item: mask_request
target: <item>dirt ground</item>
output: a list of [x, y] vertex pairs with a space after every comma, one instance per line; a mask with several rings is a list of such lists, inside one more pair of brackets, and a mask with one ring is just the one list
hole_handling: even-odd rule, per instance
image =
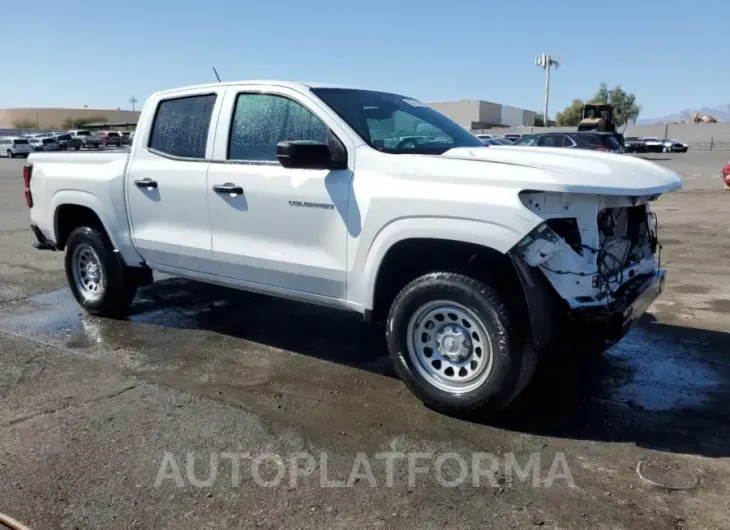
[[667, 290], [628, 337], [599, 359], [542, 364], [532, 385], [504, 418], [453, 419], [424, 408], [395, 376], [384, 353], [364, 339], [359, 320], [321, 309], [226, 290], [165, 277], [140, 293], [132, 317], [121, 322], [83, 316], [65, 286], [61, 254], [32, 250], [20, 173], [23, 161], [0, 161], [0, 510], [34, 528], [465, 528], [730, 528], [730, 253], [729, 192], [722, 191], [718, 172], [730, 153], [688, 153], [656, 158], [685, 176], [685, 189], [656, 202], [663, 263], [668, 269]]

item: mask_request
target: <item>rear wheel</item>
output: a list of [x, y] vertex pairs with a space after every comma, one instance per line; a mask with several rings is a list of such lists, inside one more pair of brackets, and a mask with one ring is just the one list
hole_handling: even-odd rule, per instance
[[8, 158], [13, 158], [13, 154], [11, 150], [7, 150], [7, 154], [6, 152]]
[[506, 407], [520, 394], [532, 377], [537, 361], [537, 354], [528, 342], [521, 338], [513, 322], [514, 317], [507, 309], [494, 289], [475, 279], [460, 274], [439, 272], [425, 275], [413, 281], [402, 290], [393, 303], [388, 317], [386, 334], [389, 352], [398, 373], [410, 390], [429, 407], [451, 414], [460, 414], [477, 410], [497, 411]]
[[123, 316], [127, 311], [136, 293], [137, 283], [131, 269], [125, 266], [114, 254], [113, 246], [104, 232], [92, 227], [79, 227], [72, 231], [68, 238], [66, 245], [65, 267], [68, 282], [74, 296], [80, 305], [88, 312], [95, 315], [116, 317]]

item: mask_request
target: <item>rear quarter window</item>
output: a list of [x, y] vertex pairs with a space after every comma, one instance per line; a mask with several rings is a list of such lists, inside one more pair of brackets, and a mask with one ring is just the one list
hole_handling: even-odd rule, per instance
[[213, 109], [216, 99], [216, 94], [203, 94], [192, 96], [163, 100], [159, 103], [153, 123], [148, 147], [160, 153], [183, 158], [200, 159], [205, 158], [207, 140]]
[[594, 146], [601, 146], [601, 142], [600, 141], [596, 136], [592, 135], [582, 135], [578, 137], [581, 140], [586, 144]]

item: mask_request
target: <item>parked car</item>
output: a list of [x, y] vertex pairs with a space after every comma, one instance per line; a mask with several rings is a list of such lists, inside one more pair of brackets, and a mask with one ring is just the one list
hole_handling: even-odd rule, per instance
[[636, 137], [626, 137], [624, 144], [624, 152], [629, 153], [643, 153], [647, 152], [647, 147], [645, 143], [640, 138]]
[[0, 156], [11, 158], [18, 156], [27, 157], [32, 150], [27, 138], [13, 137], [6, 137], [4, 138], [0, 138]]
[[78, 151], [81, 147], [92, 148], [98, 148], [101, 144], [101, 139], [98, 135], [94, 135], [91, 131], [87, 130], [71, 130], [67, 132], [71, 137], [73, 139], [80, 141], [82, 145], [75, 144], [74, 149]]
[[106, 146], [104, 147], [113, 146], [120, 147], [122, 144], [122, 139], [120, 133], [116, 131], [100, 131], [99, 135], [101, 140], [101, 145]]
[[121, 139], [121, 144], [124, 145], [131, 145], [133, 137], [131, 132], [119, 132]]
[[51, 137], [35, 137], [27, 139], [33, 151], [59, 151], [59, 146], [55, 139]]
[[481, 141], [487, 146], [498, 146], [513, 145], [513, 143], [509, 141], [496, 138], [486, 138]]
[[600, 151], [609, 151], [615, 153], [622, 153], [623, 149], [620, 144], [616, 139], [613, 133], [595, 132], [552, 132], [550, 133], [542, 133], [527, 135], [514, 143], [515, 146], [559, 147]]
[[656, 137], [644, 137], [640, 139], [642, 140], [646, 146], [646, 152], [668, 152], [668, 147], [665, 143], [664, 140]]
[[665, 146], [667, 146], [669, 152], [678, 153], [686, 153], [688, 150], [688, 144], [679, 140], [673, 139], [665, 139]]
[[515, 142], [523, 137], [525, 135], [518, 133], [508, 133], [501, 137], [503, 138], [513, 142]]
[[[154, 271], [354, 312], [383, 331], [397, 373], [424, 403], [449, 413], [505, 409], [530, 382], [540, 355], [573, 348], [586, 355], [603, 352], [624, 335], [665, 287], [665, 273], [657, 261], [657, 228], [649, 202], [682, 186], [681, 176], [653, 162], [592, 151], [513, 148], [482, 149], [482, 141], [432, 108], [411, 98], [383, 92], [284, 82], [207, 84], [153, 94], [143, 106], [137, 131], [141, 134], [129, 152], [31, 154], [22, 176], [37, 248], [64, 250], [66, 274], [73, 296], [89, 314], [116, 316], [126, 314], [139, 286], [150, 283]], [[428, 142], [408, 138], [422, 136], [433, 130]]]
[[73, 137], [67, 133], [58, 133], [60, 134], [55, 134], [51, 137], [55, 139], [59, 146], [59, 150], [79, 150], [82, 145], [81, 139], [77, 137]]
[[476, 137], [483, 140], [484, 139], [491, 139], [495, 138], [495, 136], [491, 134], [477, 134]]

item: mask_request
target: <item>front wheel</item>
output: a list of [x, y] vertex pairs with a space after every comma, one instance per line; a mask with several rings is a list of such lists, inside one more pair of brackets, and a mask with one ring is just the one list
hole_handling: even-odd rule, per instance
[[6, 154], [7, 154], [7, 158], [13, 158], [13, 154], [11, 150], [8, 150]]
[[389, 312], [386, 334], [389, 352], [398, 374], [413, 393], [429, 407], [451, 414], [462, 414], [478, 410], [497, 411], [505, 408], [519, 395], [529, 382], [535, 370], [537, 354], [529, 342], [522, 339], [517, 329], [517, 316], [509, 312], [494, 289], [473, 278], [455, 273], [438, 272], [424, 275], [408, 284], [395, 299]]
[[73, 230], [68, 238], [66, 246], [65, 266], [68, 283], [77, 302], [89, 313], [101, 316], [119, 317], [125, 314], [135, 296], [137, 285], [128, 267], [116, 258], [111, 242], [104, 232], [92, 227], [80, 227]]

